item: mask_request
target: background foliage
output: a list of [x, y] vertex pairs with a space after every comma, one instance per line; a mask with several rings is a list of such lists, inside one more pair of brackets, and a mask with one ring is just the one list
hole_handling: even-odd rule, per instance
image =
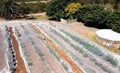
[[[110, 28], [114, 30], [115, 31], [120, 32], [120, 0], [52, 0], [49, 2], [45, 3], [39, 2], [42, 0], [35, 0], [38, 2], [34, 3], [35, 2], [26, 3], [26, 0], [1, 0], [0, 5], [0, 17], [8, 20], [12, 19], [16, 19], [20, 17], [24, 17], [26, 14], [31, 13], [46, 12], [46, 13], [50, 18], [51, 19], [58, 20], [59, 22], [60, 18], [69, 19], [77, 18], [79, 22], [80, 21], [83, 22], [87, 26], [89, 26], [99, 28]], [[27, 0], [28, 2], [33, 0]], [[111, 7], [110, 7], [106, 5], [111, 5]]]
[[[120, 32], [120, 16], [119, 5], [119, 1], [113, 0], [77, 0], [73, 1], [67, 0], [62, 1], [58, 0], [54, 0], [47, 6], [47, 10], [46, 10], [48, 17], [49, 15], [52, 19], [59, 20], [61, 19], [59, 18], [70, 19], [76, 18], [79, 20], [77, 21], [82, 21], [87, 26], [98, 28], [110, 28], [114, 30], [115, 31]], [[112, 9], [107, 8], [105, 5], [106, 3], [110, 3], [113, 5], [114, 10]], [[118, 2], [117, 4], [115, 3]], [[112, 3], [110, 2], [114, 2]], [[118, 7], [115, 7], [116, 6]]]

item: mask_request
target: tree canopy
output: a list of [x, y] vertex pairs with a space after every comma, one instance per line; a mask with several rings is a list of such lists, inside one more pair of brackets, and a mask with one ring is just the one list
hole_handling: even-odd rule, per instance
[[[119, 11], [107, 9], [105, 5], [103, 4], [109, 2], [109, 0], [103, 1], [105, 0], [93, 0], [93, 3], [92, 0], [76, 0], [75, 2], [72, 0], [73, 1], [67, 0], [62, 0], [64, 1], [58, 0], [53, 0], [47, 7], [47, 11], [46, 9], [47, 15], [48, 15], [52, 18], [56, 20], [60, 20], [60, 18], [67, 18], [71, 19], [75, 18], [79, 19], [77, 20], [80, 21], [84, 22], [86, 26], [89, 26], [99, 28], [110, 28], [118, 32], [120, 32], [120, 13]], [[85, 4], [85, 3], [81, 5], [82, 4], [79, 4], [83, 2], [89, 2]], [[115, 1], [117, 0], [113, 0]]]
[[17, 18], [21, 15], [26, 14], [24, 13], [28, 13], [28, 9], [27, 8], [22, 1], [22, 0], [21, 1], [15, 0], [2, 0], [0, 3], [0, 16], [5, 18], [8, 19], [13, 19]]
[[77, 10], [78, 10], [81, 5], [78, 3], [71, 3], [65, 8], [66, 16], [70, 19], [74, 19], [72, 18], [77, 16], [74, 15]]
[[56, 20], [60, 20], [60, 18], [66, 18], [66, 17], [65, 13], [66, 14], [65, 10], [64, 10], [67, 5], [72, 2], [77, 2], [79, 0], [52, 0], [48, 5], [46, 8], [47, 15], [51, 17], [51, 18]]
[[13, 19], [19, 18], [20, 17], [24, 17], [26, 14], [31, 13], [44, 12], [45, 11], [46, 3], [36, 2], [38, 3], [25, 3], [25, 1], [23, 0], [1, 0], [0, 5], [0, 17], [2, 17], [8, 20]]
[[67, 5], [67, 0], [54, 0], [51, 2], [50, 3], [47, 7], [46, 10], [48, 16], [51, 16], [52, 19], [59, 20], [63, 15], [64, 17], [64, 9]]

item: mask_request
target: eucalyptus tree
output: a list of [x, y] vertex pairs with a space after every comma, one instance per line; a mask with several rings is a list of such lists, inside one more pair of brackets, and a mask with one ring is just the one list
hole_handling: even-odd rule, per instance
[[25, 10], [27, 10], [25, 4], [22, 0], [21, 1], [17, 0], [1, 0], [0, 5], [0, 16], [3, 17], [8, 20], [10, 19], [14, 19], [19, 17], [19, 16], [24, 14], [29, 12]]

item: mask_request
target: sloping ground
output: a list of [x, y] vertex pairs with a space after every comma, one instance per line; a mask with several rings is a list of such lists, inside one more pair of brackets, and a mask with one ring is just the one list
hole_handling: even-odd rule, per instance
[[39, 60], [39, 58], [35, 51], [34, 50], [34, 49], [29, 39], [27, 38], [29, 35], [26, 36], [26, 34], [24, 34], [24, 32], [21, 27], [22, 26], [19, 26], [14, 28], [17, 29], [21, 35], [22, 36], [18, 37], [18, 41], [21, 42], [18, 44], [22, 47], [20, 48], [22, 55], [23, 53], [23, 57], [26, 64], [28, 73], [39, 73], [37, 72], [41, 73], [44, 71], [40, 69], [42, 69], [41, 63], [42, 64]]
[[10, 35], [12, 39], [12, 42], [13, 48], [16, 54], [16, 58], [18, 62], [16, 70], [11, 73], [27, 73], [24, 63], [20, 55], [18, 42], [17, 41], [13, 34], [14, 33], [12, 29], [12, 27], [10, 27], [10, 31], [9, 29], [10, 33]]
[[59, 47], [52, 41], [46, 36], [34, 25], [31, 26], [37, 31], [37, 32], [43, 36], [44, 36], [44, 39], [54, 48], [61, 58], [67, 61], [72, 68], [75, 73], [83, 73], [83, 71], [73, 62], [69, 56], [67, 56], [67, 54], [61, 49], [59, 48], [61, 47]]
[[66, 28], [71, 29], [71, 31], [73, 31], [83, 35], [87, 38], [91, 40], [95, 41], [95, 34], [98, 29], [94, 28], [91, 27], [91, 28], [84, 26], [84, 24], [80, 22], [75, 22], [71, 23], [68, 24], [64, 25], [63, 26], [63, 27], [66, 26]]
[[[32, 30], [34, 29], [30, 28], [32, 27], [28, 25], [24, 25], [22, 26], [18, 26], [17, 29], [18, 27], [20, 34], [22, 34], [20, 38], [22, 38], [20, 39], [25, 41], [23, 41], [24, 43], [24, 47], [20, 46], [23, 48], [21, 49], [24, 49], [23, 53], [26, 52], [27, 59], [28, 57], [29, 59], [30, 60], [26, 62], [29, 62], [30, 61], [31, 62], [31, 66], [28, 66], [28, 69], [30, 69], [30, 73], [67, 73], [64, 69], [56, 59], [50, 52], [47, 47], [46, 48], [44, 43], [45, 41], [38, 38], [38, 36], [41, 36], [39, 35], [38, 34], [38, 33]], [[30, 46], [29, 48], [27, 44], [30, 43], [29, 47]], [[24, 32], [20, 32], [22, 29], [23, 31]], [[33, 54], [28, 54], [31, 52]], [[33, 55], [37, 54], [36, 55], [36, 56]], [[29, 40], [26, 40], [27, 39]]]
[[42, 39], [43, 40], [39, 39], [38, 35], [39, 37], [40, 35], [36, 32], [35, 32], [30, 25], [24, 23], [15, 27], [15, 31], [16, 35], [17, 35], [17, 33], [22, 35], [18, 37], [18, 36], [16, 36], [18, 41], [19, 41], [19, 45], [22, 47], [20, 49], [23, 54], [22, 56], [25, 60], [24, 61], [27, 68], [27, 71], [30, 73], [67, 73], [66, 71], [58, 60], [56, 60], [56, 57], [52, 54], [51, 53], [53, 52], [49, 52], [51, 51], [47, 48], [45, 43], [46, 41]]
[[[12, 73], [26, 73], [26, 69], [27, 71], [27, 73], [74, 73], [85, 73], [83, 72], [90, 73], [119, 73], [120, 70], [118, 66], [118, 61], [117, 63], [116, 57], [120, 58], [117, 56], [119, 55], [114, 55], [114, 54], [110, 52], [105, 50], [94, 43], [80, 35], [70, 30], [71, 27], [78, 28], [78, 29], [81, 28], [80, 32], [81, 30], [82, 32], [82, 28], [95, 31], [92, 29], [85, 27], [80, 26], [77, 23], [75, 27], [74, 24], [66, 25], [67, 24], [60, 25], [56, 23], [53, 23], [45, 21], [46, 22], [42, 21], [40, 23], [34, 22], [25, 23], [21, 23], [17, 25], [14, 27], [10, 27], [10, 29], [13, 47], [15, 51], [18, 63], [17, 69]], [[0, 32], [0, 37], [4, 39], [0, 39], [0, 41], [2, 41], [6, 38], [3, 37], [4, 32]], [[3, 51], [1, 44], [3, 44], [4, 43], [0, 43], [0, 51]], [[63, 66], [63, 64], [66, 64], [66, 66]], [[20, 50], [20, 54], [19, 52]], [[1, 58], [1, 54], [0, 56]], [[24, 59], [24, 63], [23, 61]], [[0, 66], [1, 68], [1, 64]]]
[[[40, 23], [36, 25], [41, 31], [43, 33], [48, 37], [62, 49], [72, 60], [74, 60], [75, 63], [79, 66], [86, 71], [88, 72], [86, 73], [93, 73], [89, 71], [91, 70], [98, 73], [119, 73], [119, 70], [117, 66], [118, 62], [120, 58], [119, 59], [118, 55], [112, 53], [105, 50], [101, 47], [98, 45], [97, 45], [93, 42], [92, 42], [81, 35], [76, 34], [78, 33], [73, 32], [64, 26], [64, 28], [61, 24], [60, 26], [56, 24], [48, 22], [43, 22], [41, 23], [40, 21]], [[88, 66], [85, 64], [86, 62], [88, 65]], [[101, 70], [103, 71], [105, 72], [101, 72]], [[82, 57], [80, 56], [81, 54], [82, 56]], [[106, 59], [110, 58], [109, 59], [109, 60]], [[69, 47], [67, 46], [70, 45]], [[118, 60], [115, 59], [117, 58]], [[94, 65], [95, 67], [92, 66]], [[98, 68], [100, 69], [97, 69]]]
[[106, 49], [118, 54], [120, 54], [120, 49], [119, 48], [111, 47], [113, 48], [109, 47], [108, 47], [100, 43], [96, 40], [96, 32], [98, 29], [90, 27], [83, 26], [83, 23], [77, 23], [79, 22], [75, 23], [77, 22], [73, 23], [66, 25], [68, 24], [62, 26], [66, 26], [66, 28], [70, 29], [70, 30], [78, 33], [81, 34], [87, 38], [97, 43], [106, 48]]

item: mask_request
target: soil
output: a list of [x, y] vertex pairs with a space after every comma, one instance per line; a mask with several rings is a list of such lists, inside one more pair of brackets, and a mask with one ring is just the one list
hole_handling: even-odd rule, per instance
[[11, 39], [12, 37], [12, 42], [13, 48], [16, 54], [16, 58], [18, 63], [17, 66], [16, 70], [11, 73], [27, 73], [24, 62], [23, 61], [23, 60], [20, 55], [18, 42], [17, 41], [14, 35], [12, 34], [14, 33], [12, 29], [12, 27], [9, 28]]
[[41, 34], [48, 43], [49, 44], [54, 48], [61, 58], [65, 60], [65, 61], [69, 63], [69, 64], [72, 68], [75, 73], [83, 73], [83, 72], [72, 60], [65, 52], [52, 41], [43, 34], [35, 25], [32, 25], [33, 29], [34, 29], [40, 34]]

